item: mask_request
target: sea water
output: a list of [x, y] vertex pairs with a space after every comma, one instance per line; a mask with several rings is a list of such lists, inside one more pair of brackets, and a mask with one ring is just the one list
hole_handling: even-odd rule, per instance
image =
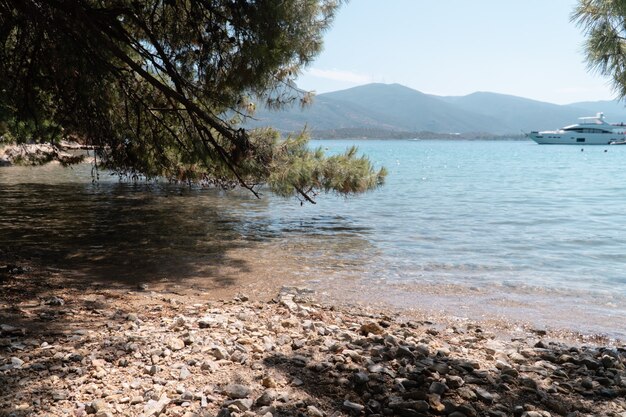
[[[93, 184], [89, 166], [74, 168], [0, 169], [0, 245], [35, 253], [61, 265], [124, 280], [139, 280], [161, 275], [208, 276], [224, 285], [242, 285], [244, 274], [286, 278], [308, 285], [338, 301], [378, 302], [405, 309], [426, 309], [461, 318], [501, 318], [530, 321], [534, 325], [605, 334], [622, 338], [626, 336], [626, 146], [541, 146], [529, 141], [331, 140], [311, 142], [330, 153], [341, 152], [354, 143], [378, 167], [385, 166], [389, 173], [384, 187], [358, 196], [318, 195], [315, 205], [265, 194], [259, 200], [247, 193], [183, 188], [159, 183], [126, 183], [103, 175]], [[216, 267], [226, 263], [235, 275]], [[242, 255], [235, 263], [232, 253]]]
[[[307, 207], [295, 216], [282, 213], [279, 222], [298, 220], [304, 212], [314, 219], [326, 219], [321, 227], [342, 226], [360, 231], [380, 257], [382, 271], [394, 271], [394, 279], [411, 281], [420, 280], [438, 282], [442, 280], [473, 285], [496, 283], [603, 292], [626, 296], [626, 147], [540, 146], [528, 141], [365, 141], [358, 143], [360, 151], [370, 156], [376, 166], [385, 166], [389, 172], [385, 186], [378, 190], [354, 199], [320, 197], [318, 205]], [[344, 149], [355, 141], [316, 142], [331, 151]]]
[[[285, 227], [284, 235], [303, 234], [326, 235], [331, 254], [322, 251], [318, 262], [334, 257], [350, 266], [332, 269], [339, 277], [359, 275], [351, 283], [359, 293], [378, 300], [383, 299], [404, 308], [418, 306], [438, 309], [447, 314], [477, 318], [486, 317], [525, 318], [539, 325], [564, 327], [585, 332], [596, 332], [623, 337], [626, 333], [626, 146], [541, 146], [529, 141], [434, 141], [422, 140], [382, 141], [321, 141], [314, 144], [336, 153], [355, 143], [378, 166], [385, 166], [389, 172], [385, 187], [354, 199], [321, 197], [317, 206], [308, 206], [301, 210], [286, 210], [284, 204], [274, 204], [275, 224]], [[358, 238], [359, 246], [351, 249], [347, 238], [345, 248], [337, 244], [345, 234]]]

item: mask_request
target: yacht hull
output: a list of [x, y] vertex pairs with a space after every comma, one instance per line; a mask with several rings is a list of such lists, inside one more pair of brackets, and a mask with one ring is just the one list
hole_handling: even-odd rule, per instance
[[613, 142], [624, 141], [624, 135], [616, 134], [606, 134], [602, 133], [596, 134], [576, 134], [549, 132], [531, 132], [528, 136], [538, 144], [578, 145], [607, 145]]

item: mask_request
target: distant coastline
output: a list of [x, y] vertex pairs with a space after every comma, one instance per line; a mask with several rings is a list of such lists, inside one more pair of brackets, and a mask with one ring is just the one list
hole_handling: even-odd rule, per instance
[[313, 130], [310, 135], [312, 139], [318, 140], [339, 139], [358, 139], [362, 140], [377, 139], [414, 139], [437, 140], [510, 140], [514, 141], [527, 140], [526, 136], [522, 134], [504, 134], [500, 135], [484, 132], [454, 133], [440, 133], [428, 131], [400, 131], [370, 128], [340, 128], [342, 129], [320, 130]]

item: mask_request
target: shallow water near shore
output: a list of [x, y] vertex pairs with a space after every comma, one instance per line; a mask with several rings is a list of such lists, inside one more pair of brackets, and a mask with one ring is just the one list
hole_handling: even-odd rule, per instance
[[0, 169], [0, 247], [43, 259], [50, 267], [73, 270], [77, 279], [107, 280], [126, 284], [136, 282], [160, 282], [181, 283], [188, 279], [210, 291], [241, 288], [270, 288], [289, 283], [306, 284], [332, 299], [348, 303], [381, 303], [405, 310], [422, 309], [460, 318], [519, 320], [539, 326], [626, 338], [626, 179], [624, 173], [625, 147], [540, 146], [527, 141], [354, 141], [314, 141], [331, 152], [341, 151], [354, 142], [377, 166], [384, 165], [390, 172], [385, 187], [350, 199], [334, 196], [319, 196], [317, 205], [302, 205], [295, 200], [277, 198], [266, 194], [260, 201], [247, 193], [195, 189], [156, 183], [129, 183], [101, 174], [99, 183], [92, 183], [90, 165], [66, 169], [58, 167]]

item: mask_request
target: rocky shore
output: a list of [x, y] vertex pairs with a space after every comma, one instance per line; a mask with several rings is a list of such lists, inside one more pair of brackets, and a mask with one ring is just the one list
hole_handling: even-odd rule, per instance
[[125, 416], [247, 416], [399, 416], [408, 417], [431, 416], [467, 417], [482, 416], [626, 416], [626, 351], [619, 347], [586, 346], [550, 341], [539, 331], [512, 340], [496, 336], [477, 324], [458, 326], [406, 320], [385, 314], [317, 304], [313, 293], [303, 288], [283, 288], [272, 301], [251, 300], [243, 294], [222, 302], [180, 297], [146, 288], [129, 290], [98, 287], [70, 292], [60, 286], [51, 288], [34, 299], [24, 297], [24, 288], [11, 292], [12, 280], [21, 272], [6, 266], [0, 309], [0, 416], [89, 416], [102, 417]]
[[80, 162], [84, 159], [84, 154], [79, 152], [83, 147], [72, 142], [63, 142], [58, 146], [46, 143], [40, 144], [22, 144], [2, 145], [2, 139], [0, 136], [0, 167], [4, 166], [19, 165], [40, 165], [54, 161], [60, 162], [64, 164], [72, 164]]

